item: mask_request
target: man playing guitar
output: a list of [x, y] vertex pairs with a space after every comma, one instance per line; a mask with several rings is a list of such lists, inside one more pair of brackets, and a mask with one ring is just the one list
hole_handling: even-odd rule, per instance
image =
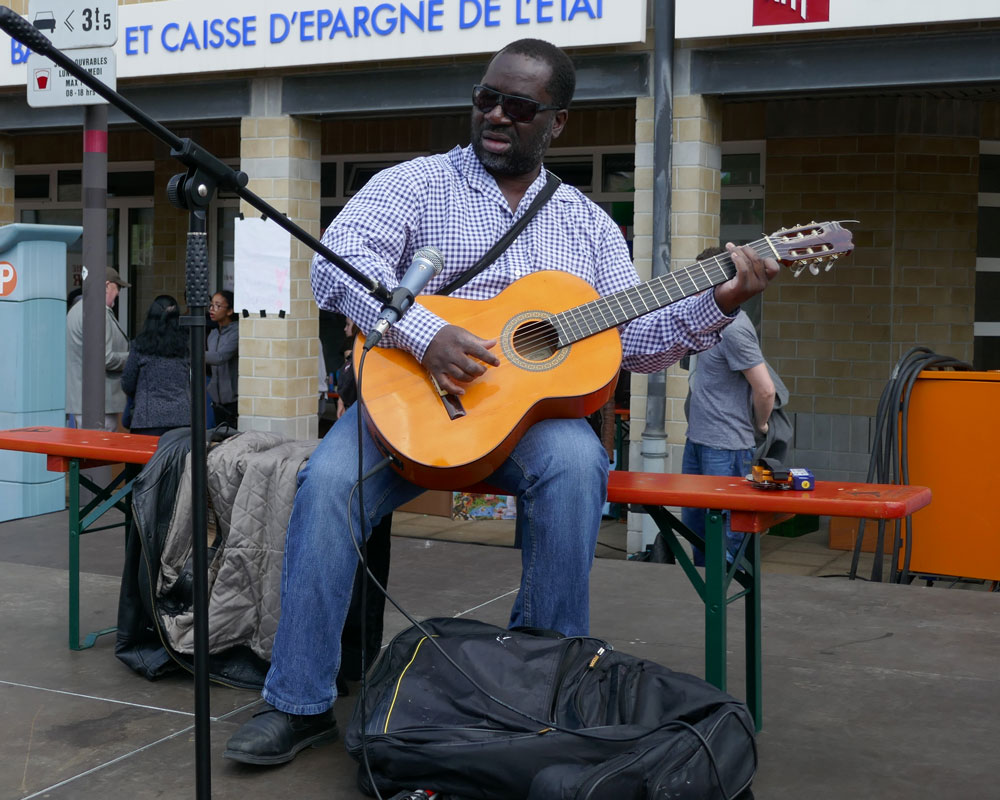
[[[390, 287], [397, 285], [419, 248], [439, 247], [446, 266], [426, 287], [431, 293], [465, 272], [515, 222], [546, 183], [541, 161], [549, 145], [564, 130], [575, 85], [574, 65], [560, 48], [528, 38], [508, 45], [492, 59], [480, 84], [474, 87], [470, 146], [400, 164], [376, 175], [346, 206], [325, 233], [323, 242], [358, 268]], [[286, 539], [281, 618], [263, 696], [268, 705], [230, 738], [225, 756], [250, 764], [276, 764], [291, 760], [302, 748], [338, 736], [332, 712], [343, 628], [358, 559], [349, 531], [362, 529], [353, 488], [358, 478], [357, 403], [329, 431], [302, 472]], [[488, 478], [490, 485], [517, 497], [517, 523], [523, 563], [521, 587], [511, 612], [510, 625], [553, 629], [570, 636], [589, 633], [589, 578], [606, 491], [609, 458], [585, 419], [544, 419], [528, 427], [508, 457]], [[522, 276], [541, 270], [562, 270], [585, 280], [603, 297], [640, 283], [621, 232], [608, 215], [574, 188], [562, 185], [497, 260], [455, 293], [456, 297], [487, 301]], [[690, 352], [713, 346], [742, 303], [765, 288], [778, 269], [777, 262], [750, 249], [728, 247], [736, 275], [712, 289], [634, 319], [621, 329], [624, 369], [641, 372], [660, 371]], [[501, 365], [496, 342], [449, 323], [418, 303], [385, 336], [381, 343], [407, 352], [432, 376], [441, 390], [459, 398], [491, 369]], [[319, 256], [312, 265], [312, 285], [319, 307], [344, 314], [364, 330], [372, 329], [382, 305]], [[424, 490], [388, 468], [364, 481], [366, 529]], [[361, 443], [365, 471], [379, 464], [384, 455], [367, 430]]]

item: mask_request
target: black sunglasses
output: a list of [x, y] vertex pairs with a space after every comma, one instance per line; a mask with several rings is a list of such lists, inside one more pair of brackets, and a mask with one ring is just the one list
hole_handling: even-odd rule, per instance
[[484, 114], [491, 112], [498, 104], [502, 108], [504, 115], [513, 121], [525, 123], [533, 120], [539, 111], [552, 110], [561, 110], [561, 106], [542, 104], [534, 99], [500, 92], [482, 85], [474, 85], [472, 98], [473, 105]]

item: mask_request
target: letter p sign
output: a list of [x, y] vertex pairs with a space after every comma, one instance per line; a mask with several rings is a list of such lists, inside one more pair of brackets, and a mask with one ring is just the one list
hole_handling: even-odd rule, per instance
[[17, 284], [17, 274], [12, 264], [8, 262], [0, 262], [0, 297], [5, 297], [11, 295], [15, 289]]

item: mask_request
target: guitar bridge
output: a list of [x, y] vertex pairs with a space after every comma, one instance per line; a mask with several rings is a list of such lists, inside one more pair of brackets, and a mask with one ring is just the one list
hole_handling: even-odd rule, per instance
[[466, 412], [462, 404], [459, 396], [444, 391], [437, 382], [432, 374], [429, 377], [451, 420], [466, 416]]

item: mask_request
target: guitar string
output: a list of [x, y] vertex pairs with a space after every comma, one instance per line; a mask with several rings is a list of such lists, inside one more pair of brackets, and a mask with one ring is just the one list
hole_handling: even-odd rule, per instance
[[[700, 261], [683, 269], [650, 280], [570, 309], [555, 313], [550, 317], [536, 321], [540, 330], [519, 341], [517, 346], [523, 350], [548, 349], [552, 346], [552, 331], [556, 334], [556, 350], [600, 332], [604, 331], [724, 282], [732, 277], [735, 272], [727, 274], [726, 269], [733, 266], [732, 257], [727, 253]], [[758, 256], [769, 257], [777, 253], [771, 241], [779, 235], [773, 234], [747, 244]], [[721, 280], [716, 280], [708, 273], [708, 266], [713, 264], [721, 274]], [[680, 295], [675, 299], [665, 283], [672, 279]], [[700, 269], [708, 283], [701, 287], [693, 275]], [[613, 301], [618, 303], [620, 314], [615, 315], [609, 306]], [[812, 260], [825, 257], [819, 253], [795, 261]], [[685, 289], [681, 284], [682, 278], [690, 281], [692, 289]], [[641, 297], [644, 290], [650, 295], [652, 306]], [[667, 298], [665, 302], [657, 296], [657, 291], [666, 291]], [[632, 309], [630, 314], [625, 308], [623, 299], [627, 300]], [[642, 303], [643, 311], [637, 309], [634, 299]], [[836, 223], [823, 223], [824, 227], [836, 227]], [[596, 311], [601, 313], [602, 321], [597, 320]], [[609, 324], [605, 310], [612, 315]], [[787, 231], [783, 231], [781, 238], [787, 238]], [[590, 322], [585, 318], [590, 314]]]
[[[661, 276], [613, 294], [598, 298], [580, 306], [557, 313], [545, 320], [539, 320], [540, 332], [523, 340], [519, 345], [526, 348], [550, 347], [551, 329], [556, 331], [558, 349], [610, 328], [719, 284], [732, 277], [725, 269], [733, 266], [732, 258], [727, 252], [698, 262], [684, 269]], [[771, 241], [779, 235], [775, 234], [747, 244], [759, 256], [770, 257], [777, 252]], [[609, 310], [611, 301], [617, 301], [623, 314], [619, 316], [612, 315], [612, 321], [609, 325], [605, 317], [603, 324], [598, 322], [593, 309], [599, 310], [603, 318], [605, 309]], [[707, 268], [712, 262], [722, 275], [722, 280], [715, 280], [709, 273]], [[664, 283], [672, 279], [681, 295], [675, 299], [670, 290]], [[693, 276], [700, 269], [708, 282], [707, 286], [700, 286]], [[626, 313], [622, 301], [623, 296], [628, 299], [634, 313], [630, 315]], [[643, 303], [644, 311], [639, 312], [632, 301], [633, 295]], [[812, 260], [825, 257], [821, 252], [795, 261]], [[657, 295], [657, 290], [666, 290], [668, 299], [664, 303]], [[643, 289], [650, 294], [652, 306], [648, 305], [642, 297]], [[689, 291], [681, 285], [681, 279], [688, 279], [693, 287]], [[588, 324], [584, 314], [589, 311], [592, 321]], [[823, 226], [834, 226], [834, 223], [824, 223]], [[785, 230], [782, 238], [788, 237]], [[548, 327], [540, 323], [550, 323]]]
[[[555, 329], [559, 349], [594, 334], [617, 326], [637, 317], [666, 306], [730, 279], [733, 274], [727, 274], [726, 268], [734, 266], [731, 256], [720, 254], [680, 270], [655, 278], [632, 287], [555, 314], [550, 318], [538, 321], [539, 327], [545, 329], [529, 335], [518, 342], [519, 349], [529, 350], [550, 347], [551, 329]], [[617, 301], [624, 312], [623, 297], [627, 298], [633, 313], [616, 316], [612, 313], [610, 325], [605, 317], [603, 323], [598, 322], [594, 309], [599, 309], [604, 317], [602, 304], [606, 306], [612, 301]], [[771, 256], [772, 250], [766, 238], [747, 244], [758, 256]], [[700, 287], [693, 274], [700, 269], [709, 283]], [[674, 299], [671, 291], [665, 284], [669, 279], [675, 283], [680, 296]], [[708, 271], [707, 266], [714, 266], [721, 275], [722, 281], [715, 281]], [[667, 302], [661, 301], [657, 295], [657, 289], [667, 291]], [[648, 292], [652, 300], [651, 306], [642, 297], [643, 289]], [[681, 279], [688, 279], [693, 289], [687, 290], [681, 284]], [[640, 311], [636, 308], [633, 297], [640, 301], [644, 310]], [[564, 342], [562, 331], [576, 337]], [[590, 324], [586, 319], [586, 313], [590, 314]], [[568, 325], [561, 325], [564, 320]]]
[[[539, 332], [531, 335], [519, 342], [519, 346], [525, 349], [548, 346], [551, 339], [551, 330], [555, 329], [561, 347], [618, 325], [672, 303], [729, 279], [732, 275], [726, 273], [725, 266], [732, 266], [731, 258], [725, 265], [715, 257], [674, 273], [668, 274], [558, 313], [545, 320], [539, 320]], [[628, 298], [633, 313], [614, 314], [610, 307], [610, 302], [618, 302], [620, 309], [625, 312], [622, 297]], [[712, 279], [706, 268], [712, 261], [723, 279], [719, 282]], [[700, 268], [710, 282], [701, 287], [692, 274]], [[679, 294], [677, 298], [665, 282], [673, 280]], [[680, 279], [687, 279], [692, 287], [689, 291], [681, 285]], [[643, 310], [637, 310], [633, 297], [640, 302]], [[666, 291], [666, 302], [657, 293]], [[643, 296], [644, 291], [649, 297], [648, 302]], [[600, 312], [602, 319], [598, 320], [596, 312]], [[604, 311], [610, 312], [610, 320]], [[548, 328], [542, 323], [549, 323]]]

